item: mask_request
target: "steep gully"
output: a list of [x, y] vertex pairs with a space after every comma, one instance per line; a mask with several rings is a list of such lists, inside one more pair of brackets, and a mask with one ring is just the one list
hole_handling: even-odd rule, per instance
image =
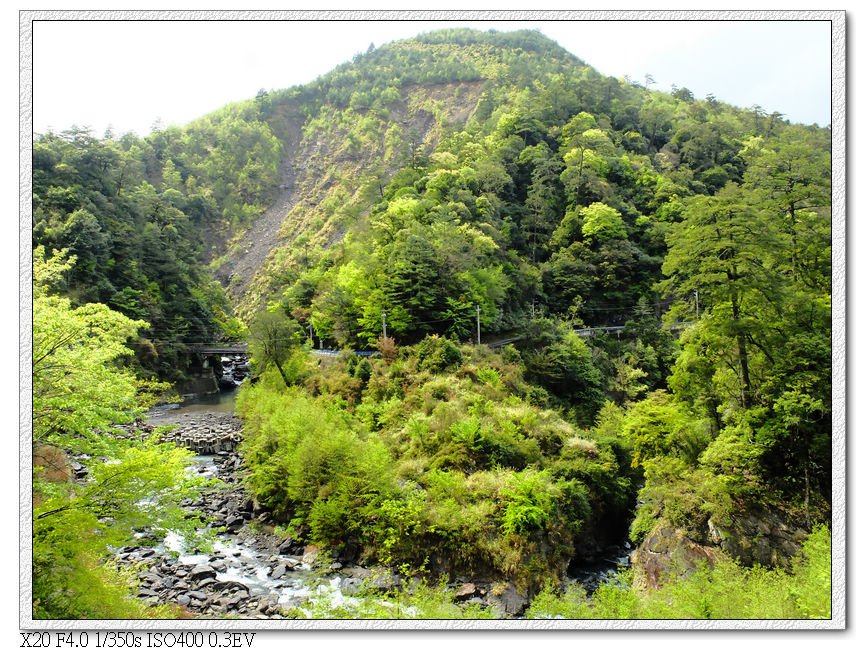
[[225, 286], [235, 302], [244, 294], [255, 273], [261, 268], [270, 253], [279, 241], [279, 232], [285, 218], [298, 199], [296, 187], [301, 155], [299, 151], [303, 122], [302, 118], [294, 118], [290, 128], [286, 129], [285, 151], [287, 152], [280, 165], [281, 180], [278, 193], [270, 207], [258, 218], [252, 224], [233, 248], [220, 268], [216, 272], [217, 279]]

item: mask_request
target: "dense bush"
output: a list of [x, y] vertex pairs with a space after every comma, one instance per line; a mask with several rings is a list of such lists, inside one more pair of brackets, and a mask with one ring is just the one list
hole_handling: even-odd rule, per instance
[[[525, 586], [538, 585], [543, 577], [558, 577], [586, 523], [601, 527], [600, 518], [634, 498], [630, 482], [617, 475], [628, 469], [606, 445], [581, 438], [578, 431], [556, 413], [527, 403], [518, 394], [528, 389], [519, 366], [484, 348], [460, 348], [443, 338], [429, 337], [415, 346], [401, 348], [399, 359], [356, 359], [352, 354], [319, 367], [314, 385], [318, 399], [299, 387], [286, 390], [273, 371], [255, 385], [243, 389], [236, 408], [246, 423], [247, 436], [241, 450], [251, 467], [249, 485], [258, 500], [315, 542], [333, 548], [349, 541], [361, 544], [366, 556], [390, 564], [452, 573], [471, 570], [509, 578]], [[358, 401], [334, 400], [347, 379], [357, 381], [358, 369], [369, 365], [369, 381], [360, 384]]]
[[550, 587], [536, 597], [527, 613], [527, 618], [610, 619], [711, 619], [722, 620], [745, 619], [825, 619], [831, 617], [831, 541], [828, 529], [821, 525], [815, 529], [789, 571], [761, 567], [745, 568], [728, 559], [721, 559], [712, 567], [704, 566], [656, 591], [637, 591], [629, 586], [626, 575], [605, 583], [590, 597], [578, 586], [568, 588], [563, 595]]

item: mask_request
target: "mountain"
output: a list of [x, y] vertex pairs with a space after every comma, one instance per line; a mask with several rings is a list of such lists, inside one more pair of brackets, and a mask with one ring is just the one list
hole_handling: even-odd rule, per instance
[[[683, 556], [689, 572], [701, 561], [730, 556], [745, 564], [786, 565], [812, 529], [831, 514], [831, 284], [829, 131], [675, 90], [670, 94], [604, 76], [536, 31], [501, 33], [454, 29], [375, 47], [309, 84], [266, 93], [148, 137], [97, 138], [80, 130], [41, 137], [34, 142], [34, 246], [66, 250], [77, 258], [55, 287], [76, 304], [99, 302], [146, 323], [134, 344], [139, 370], [173, 380], [183, 376], [195, 341], [248, 339], [258, 383], [242, 392], [251, 488], [259, 500], [308, 542], [336, 549], [350, 547], [374, 561], [451, 573], [475, 571], [534, 590], [627, 533], [639, 549], [641, 585], [653, 586]], [[339, 357], [324, 361], [310, 354], [310, 347], [339, 348]], [[376, 350], [377, 356], [359, 359], [351, 350]]]
[[[519, 85], [530, 85], [530, 71], [542, 62], [552, 75], [564, 69], [580, 70], [583, 66], [578, 60], [547, 39], [535, 33], [483, 34], [457, 30], [389, 44], [360, 56], [307, 86], [270, 94], [261, 93], [257, 100], [265, 120], [281, 137], [284, 147], [278, 198], [231, 249], [216, 274], [228, 284], [230, 295], [243, 306], [259, 301], [267, 278], [292, 265], [290, 250], [300, 237], [300, 246], [330, 248], [367, 217], [375, 199], [400, 167], [415, 166], [432, 154], [443, 138], [482, 116], [477, 112], [491, 109], [495, 97]], [[258, 285], [249, 297], [244, 295], [259, 270]], [[271, 259], [266, 269], [261, 267], [269, 253]]]

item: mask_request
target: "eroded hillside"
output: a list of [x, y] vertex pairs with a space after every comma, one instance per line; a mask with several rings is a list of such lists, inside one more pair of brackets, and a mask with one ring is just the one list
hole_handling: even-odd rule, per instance
[[400, 98], [377, 112], [323, 107], [319, 114], [303, 122], [296, 114], [282, 118], [284, 156], [280, 165], [281, 182], [274, 202], [230, 247], [216, 271], [241, 315], [251, 314], [273, 290], [287, 269], [301, 267], [307, 258], [304, 253], [312, 247], [325, 249], [342, 240], [349, 225], [360, 230], [371, 205], [381, 197], [382, 189], [400, 166], [425, 158], [432, 152], [447, 129], [461, 128], [476, 108], [483, 91], [483, 81], [412, 85], [404, 89]]

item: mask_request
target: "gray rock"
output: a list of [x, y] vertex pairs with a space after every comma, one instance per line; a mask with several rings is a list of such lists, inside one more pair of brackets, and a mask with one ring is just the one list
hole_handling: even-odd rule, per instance
[[347, 596], [355, 596], [360, 592], [363, 586], [363, 582], [361, 579], [352, 577], [347, 577], [342, 579], [340, 586], [340, 591]]
[[225, 606], [228, 609], [237, 609], [241, 602], [245, 599], [245, 595], [235, 595], [230, 598], [226, 601]]
[[145, 571], [138, 574], [139, 579], [144, 583], [154, 584], [162, 582], [161, 576], [155, 573], [149, 571]]
[[318, 559], [319, 553], [319, 549], [313, 546], [306, 547], [306, 548], [302, 558], [302, 561], [307, 564], [312, 564]]
[[372, 576], [372, 571], [366, 568], [362, 567], [346, 567], [341, 570], [342, 574], [348, 577], [356, 578], [359, 580], [363, 580], [368, 578]]
[[190, 579], [200, 581], [209, 578], [215, 578], [216, 572], [211, 566], [204, 564], [197, 565], [191, 569], [188, 575]]
[[241, 516], [229, 516], [226, 522], [226, 528], [230, 531], [236, 531], [240, 529], [245, 524], [245, 519]]
[[223, 591], [243, 591], [248, 592], [249, 588], [248, 586], [240, 582], [227, 580], [222, 581], [218, 581], [214, 583], [213, 588]]
[[512, 584], [509, 584], [502, 594], [497, 599], [507, 614], [514, 616], [521, 614], [528, 604], [528, 600], [525, 595], [521, 594]]
[[468, 600], [475, 596], [479, 593], [475, 583], [465, 583], [457, 589], [454, 595], [454, 600], [458, 602]]
[[298, 551], [303, 552], [302, 546], [298, 545], [293, 539], [288, 539], [281, 543], [278, 549], [278, 552], [283, 555], [287, 555], [296, 554]]
[[384, 592], [398, 587], [402, 582], [401, 577], [388, 573], [381, 574], [375, 574], [369, 582], [369, 586], [374, 589]]

